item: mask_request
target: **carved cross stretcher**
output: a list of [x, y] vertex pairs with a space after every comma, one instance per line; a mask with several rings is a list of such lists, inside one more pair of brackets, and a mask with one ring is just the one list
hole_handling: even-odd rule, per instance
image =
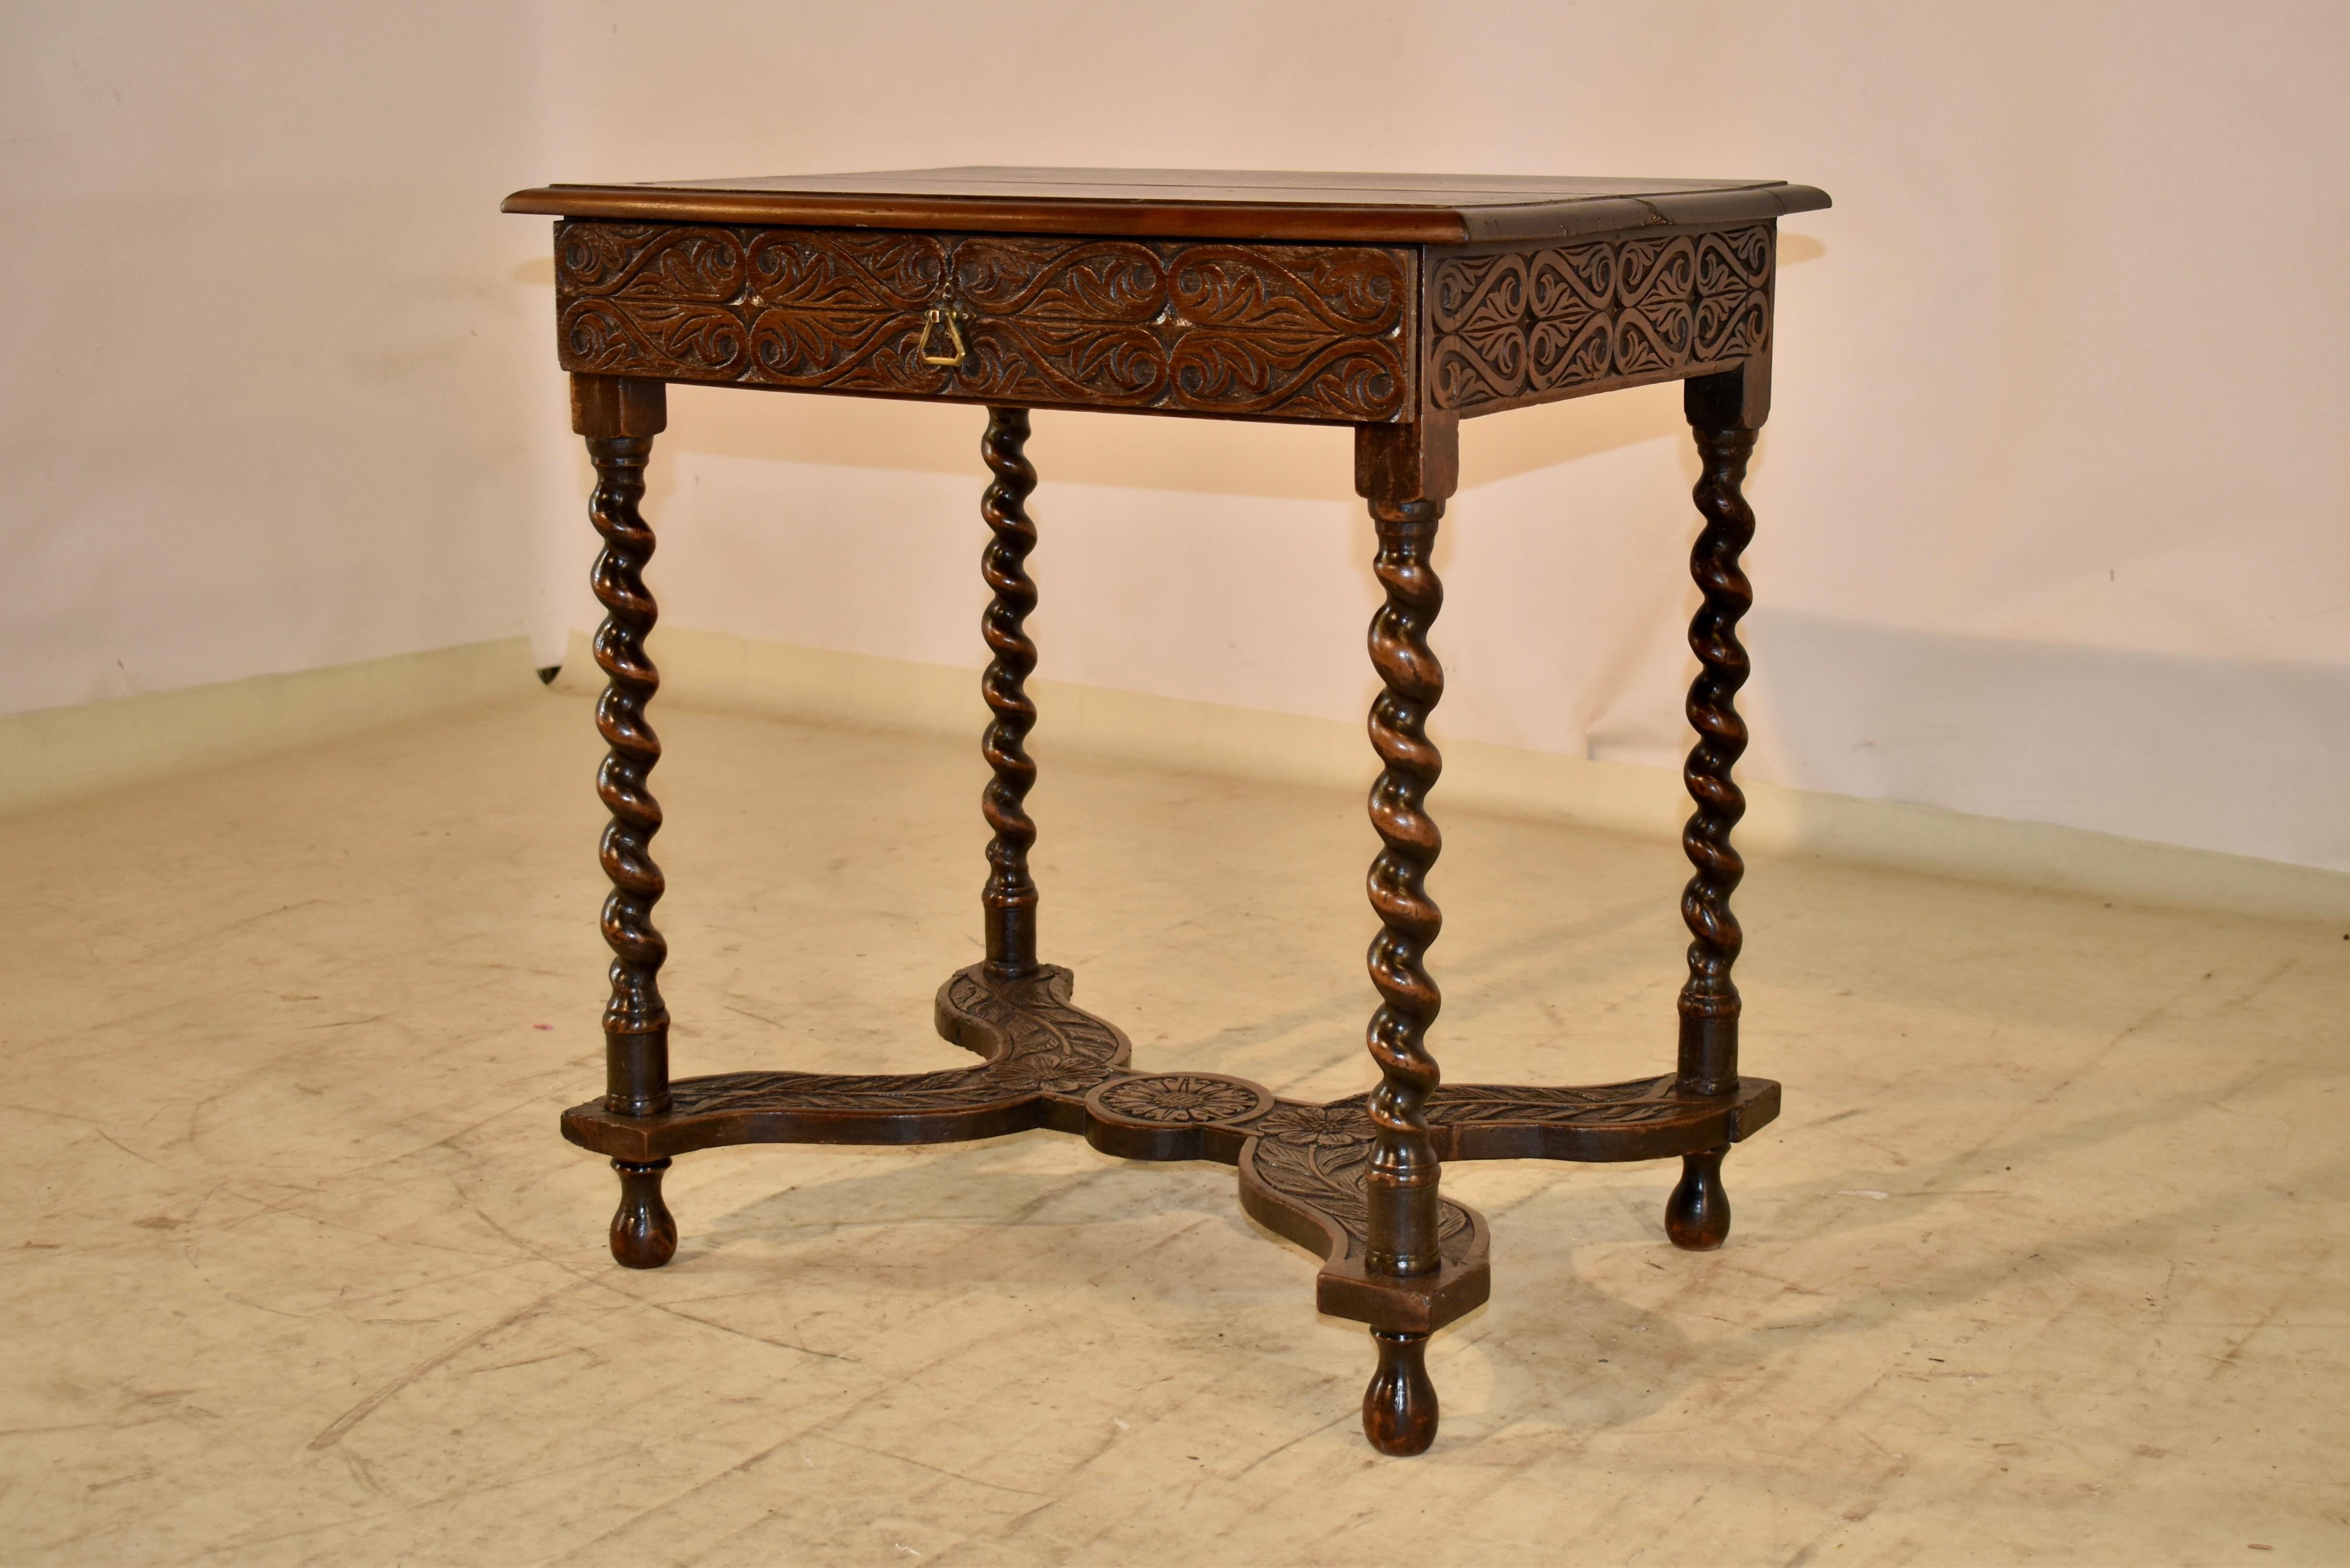
[[[1719, 1247], [1731, 1224], [1721, 1158], [1779, 1110], [1778, 1085], [1739, 1075], [1735, 826], [1745, 805], [1731, 774], [1747, 739], [1733, 700], [1749, 670], [1735, 628], [1752, 596], [1738, 562], [1754, 524], [1740, 486], [1769, 401], [1777, 217], [1828, 204], [1819, 191], [1779, 182], [969, 169], [522, 191], [504, 210], [556, 215], [558, 355], [597, 474], [590, 515], [604, 542], [592, 579], [607, 615], [593, 645], [608, 683], [598, 704], [610, 979], [605, 1094], [564, 1114], [564, 1136], [612, 1159], [622, 1187], [609, 1241], [621, 1264], [660, 1267], [677, 1246], [660, 1176], [679, 1153], [749, 1142], [924, 1144], [1051, 1127], [1125, 1158], [1232, 1163], [1249, 1214], [1323, 1256], [1317, 1305], [1371, 1327], [1378, 1363], [1362, 1407], [1367, 1437], [1389, 1455], [1424, 1451], [1438, 1422], [1425, 1341], [1489, 1295], [1489, 1231], [1480, 1215], [1439, 1195], [1442, 1162], [1473, 1158], [1682, 1159], [1665, 1228], [1681, 1248]], [[921, 1074], [855, 1075], [750, 1071], [671, 1079], [654, 907], [665, 886], [649, 846], [662, 819], [647, 781], [661, 750], [644, 711], [659, 683], [643, 645], [657, 611], [640, 576], [655, 541], [639, 509], [670, 381], [985, 404], [987, 644], [985, 961], [952, 974], [936, 996], [937, 1031], [980, 1061]], [[1368, 635], [1382, 689], [1367, 726], [1380, 765], [1368, 805], [1382, 846], [1370, 869], [1373, 1090], [1323, 1106], [1291, 1102], [1237, 1076], [1133, 1069], [1123, 1033], [1073, 1005], [1071, 972], [1039, 961], [1029, 794], [1031, 550], [1029, 410], [1041, 407], [1348, 424], [1357, 431], [1357, 486], [1371, 507], [1384, 598]], [[1590, 1087], [1445, 1085], [1426, 1041], [1441, 999], [1424, 962], [1441, 919], [1423, 884], [1441, 844], [1425, 801], [1441, 764], [1425, 727], [1444, 680], [1428, 637], [1442, 597], [1430, 555], [1456, 474], [1460, 418], [1661, 380], [1679, 380], [1700, 455], [1690, 697], [1689, 954], [1673, 1072]]]

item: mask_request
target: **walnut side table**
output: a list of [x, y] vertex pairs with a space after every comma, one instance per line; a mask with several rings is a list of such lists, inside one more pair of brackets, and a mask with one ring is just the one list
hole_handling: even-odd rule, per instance
[[[504, 212], [556, 215], [558, 357], [597, 474], [590, 515], [605, 543], [592, 581], [607, 614], [593, 646], [608, 682], [598, 707], [610, 950], [605, 1095], [564, 1114], [565, 1137], [613, 1160], [622, 1190], [609, 1241], [622, 1265], [659, 1267], [676, 1249], [660, 1177], [678, 1153], [752, 1141], [914, 1145], [1052, 1127], [1126, 1158], [1235, 1164], [1243, 1208], [1265, 1226], [1322, 1254], [1318, 1308], [1370, 1325], [1378, 1355], [1362, 1415], [1372, 1445], [1398, 1456], [1425, 1450], [1438, 1422], [1425, 1341], [1490, 1293], [1487, 1224], [1438, 1192], [1444, 1159], [1682, 1160], [1664, 1224], [1679, 1247], [1719, 1247], [1730, 1228], [1722, 1156], [1778, 1112], [1778, 1085], [1738, 1075], [1734, 826], [1744, 806], [1731, 773], [1747, 741], [1732, 701], [1749, 669], [1734, 627], [1752, 597], [1738, 561], [1754, 524], [1740, 486], [1769, 401], [1777, 217], [1828, 205], [1822, 192], [1782, 182], [969, 168], [890, 173], [530, 189], [506, 200]], [[934, 1003], [938, 1033], [982, 1058], [979, 1065], [894, 1076], [749, 1072], [671, 1079], [653, 908], [665, 885], [648, 848], [662, 819], [647, 779], [661, 751], [644, 712], [659, 680], [643, 648], [657, 610], [639, 576], [655, 541], [638, 508], [670, 381], [985, 404], [987, 666], [985, 960], [950, 977]], [[1120, 1030], [1073, 1006], [1071, 971], [1038, 961], [1037, 889], [1028, 872], [1032, 643], [1029, 410], [1037, 407], [1346, 424], [1356, 430], [1356, 482], [1375, 519], [1383, 602], [1367, 638], [1382, 687], [1367, 724], [1380, 764], [1368, 811], [1383, 846], [1370, 869], [1373, 1091], [1326, 1105], [1295, 1104], [1237, 1076], [1134, 1070]], [[1425, 1041], [1440, 997], [1422, 961], [1441, 921], [1422, 884], [1441, 841], [1424, 803], [1440, 765], [1424, 728], [1443, 680], [1427, 637], [1441, 599], [1430, 553], [1456, 472], [1460, 419], [1661, 380], [1679, 380], [1702, 461], [1692, 570], [1703, 597], [1690, 637], [1701, 667], [1690, 693], [1688, 951], [1674, 1072], [1594, 1087], [1443, 1085]]]

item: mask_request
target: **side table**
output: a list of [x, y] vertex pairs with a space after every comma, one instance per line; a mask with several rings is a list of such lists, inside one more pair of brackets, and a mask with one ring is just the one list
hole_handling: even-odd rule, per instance
[[[660, 1267], [677, 1245], [660, 1178], [679, 1153], [748, 1142], [926, 1144], [1052, 1127], [1119, 1158], [1232, 1163], [1247, 1213], [1321, 1255], [1318, 1308], [1369, 1325], [1378, 1355], [1362, 1417], [1376, 1449], [1404, 1456], [1433, 1441], [1439, 1404], [1423, 1363], [1427, 1337], [1489, 1296], [1487, 1223], [1439, 1191], [1445, 1159], [1682, 1160], [1664, 1225], [1680, 1248], [1721, 1246], [1731, 1217], [1720, 1173], [1726, 1150], [1777, 1115], [1779, 1085], [1739, 1075], [1735, 826], [1745, 802], [1731, 775], [1747, 734], [1732, 701], [1749, 670], [1734, 628], [1752, 598], [1739, 559], [1754, 526], [1740, 486], [1769, 402], [1777, 217], [1828, 205], [1825, 193], [1787, 182], [971, 168], [866, 174], [538, 188], [509, 197], [504, 212], [556, 215], [558, 357], [598, 478], [589, 511], [604, 544], [592, 580], [607, 613], [593, 646], [602, 670], [604, 936], [612, 951], [605, 1094], [564, 1114], [565, 1137], [613, 1160], [622, 1193], [609, 1239], [620, 1264]], [[987, 665], [985, 961], [951, 975], [934, 1002], [938, 1033], [982, 1059], [961, 1069], [871, 1076], [748, 1071], [672, 1079], [653, 908], [665, 886], [649, 846], [663, 818], [647, 783], [661, 748], [645, 716], [659, 679], [643, 649], [657, 609], [640, 577], [655, 541], [639, 509], [670, 381], [985, 404]], [[1229, 1075], [1135, 1070], [1123, 1033], [1073, 1005], [1071, 971], [1041, 961], [1028, 814], [1031, 642], [1029, 410], [1043, 407], [1352, 425], [1385, 597], [1367, 639], [1382, 686], [1367, 724], [1380, 765], [1368, 809], [1383, 846], [1370, 867], [1373, 1090], [1323, 1106], [1294, 1102]], [[1440, 996], [1423, 962], [1441, 919], [1423, 884], [1441, 841], [1425, 804], [1440, 765], [1425, 727], [1443, 683], [1428, 636], [1442, 598], [1430, 555], [1456, 473], [1460, 419], [1662, 380], [1679, 380], [1702, 461], [1692, 572], [1703, 596], [1690, 638], [1701, 667], [1690, 693], [1688, 958], [1673, 1072], [1599, 1086], [1444, 1085], [1426, 1041]]]

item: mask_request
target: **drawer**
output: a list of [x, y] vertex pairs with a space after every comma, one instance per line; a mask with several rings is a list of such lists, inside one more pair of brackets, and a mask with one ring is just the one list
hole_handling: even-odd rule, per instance
[[1097, 408], [1332, 422], [1382, 422], [1414, 417], [1417, 252], [1405, 248], [566, 221], [556, 231], [560, 362], [567, 370], [670, 380], [941, 399], [1032, 407]]

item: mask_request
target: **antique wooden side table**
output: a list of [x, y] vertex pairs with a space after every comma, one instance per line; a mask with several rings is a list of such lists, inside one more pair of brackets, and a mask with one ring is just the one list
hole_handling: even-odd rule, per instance
[[[1734, 826], [1744, 805], [1731, 772], [1747, 740], [1732, 701], [1749, 669], [1734, 627], [1752, 598], [1738, 560], [1754, 525], [1740, 485], [1769, 401], [1777, 217], [1828, 204], [1822, 192], [1783, 182], [970, 168], [886, 173], [531, 189], [507, 199], [505, 212], [555, 215], [559, 358], [597, 475], [590, 516], [605, 543], [592, 581], [607, 614], [593, 646], [608, 683], [598, 704], [609, 970], [605, 1095], [564, 1114], [566, 1137], [613, 1159], [622, 1191], [609, 1241], [622, 1265], [659, 1267], [676, 1249], [660, 1175], [680, 1152], [744, 1142], [931, 1143], [1052, 1127], [1118, 1157], [1235, 1164], [1244, 1210], [1321, 1255], [1319, 1309], [1369, 1324], [1378, 1354], [1362, 1418], [1378, 1449], [1411, 1455], [1433, 1440], [1438, 1404], [1423, 1364], [1428, 1335], [1488, 1297], [1488, 1226], [1475, 1211], [1438, 1197], [1442, 1159], [1682, 1159], [1664, 1222], [1676, 1245], [1709, 1250], [1727, 1236], [1724, 1152], [1777, 1114], [1779, 1085], [1738, 1075]], [[938, 1033], [983, 1059], [962, 1069], [867, 1076], [752, 1071], [671, 1079], [653, 908], [665, 884], [648, 849], [662, 816], [647, 782], [660, 749], [644, 712], [658, 681], [643, 646], [657, 612], [639, 576], [655, 541], [638, 508], [670, 381], [985, 404], [987, 642], [985, 960], [948, 978], [934, 1002]], [[1029, 410], [1037, 407], [1345, 424], [1356, 430], [1356, 482], [1375, 519], [1383, 605], [1369, 626], [1369, 656], [1383, 683], [1367, 724], [1380, 765], [1368, 811], [1383, 846], [1370, 868], [1373, 1090], [1324, 1106], [1297, 1103], [1227, 1075], [1134, 1070], [1120, 1030], [1073, 1007], [1071, 971], [1038, 960], [1038, 891], [1028, 872], [1032, 643]], [[1443, 681], [1427, 637], [1441, 599], [1430, 553], [1456, 472], [1460, 419], [1661, 380], [1679, 380], [1698, 447], [1695, 653], [1684, 918], [1691, 934], [1674, 1072], [1591, 1087], [1442, 1085], [1426, 1038], [1440, 997], [1422, 961], [1440, 921], [1423, 883], [1441, 841], [1425, 804], [1440, 761], [1424, 729]]]

